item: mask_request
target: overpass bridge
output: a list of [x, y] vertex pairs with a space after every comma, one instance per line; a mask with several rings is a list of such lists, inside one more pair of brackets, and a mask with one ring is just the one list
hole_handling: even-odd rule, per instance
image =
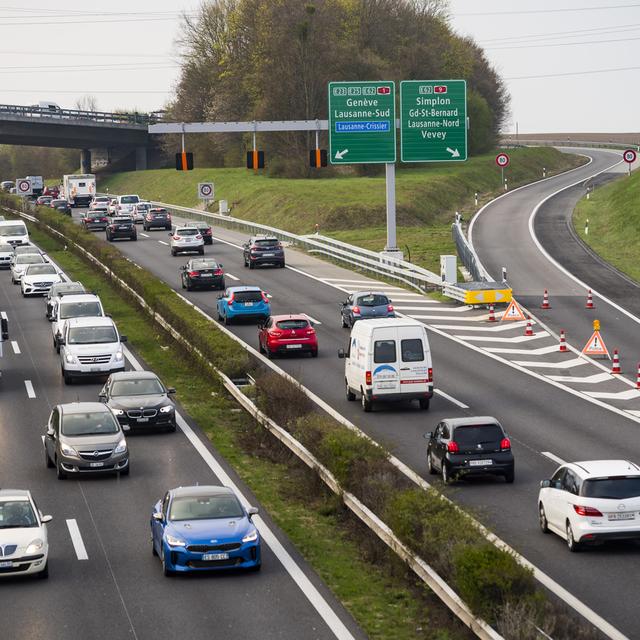
[[103, 165], [130, 156], [135, 156], [135, 170], [142, 170], [147, 168], [149, 148], [151, 144], [147, 126], [159, 122], [161, 118], [158, 114], [114, 113], [61, 109], [50, 109], [34, 106], [0, 105], [0, 144], [66, 148], [75, 148], [81, 150], [81, 173], [91, 173], [92, 156], [101, 158]]

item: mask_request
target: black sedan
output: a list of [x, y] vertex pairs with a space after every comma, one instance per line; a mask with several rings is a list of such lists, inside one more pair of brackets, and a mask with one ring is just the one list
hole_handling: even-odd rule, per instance
[[222, 264], [218, 263], [213, 259], [194, 258], [185, 265], [180, 268], [180, 273], [182, 288], [190, 291], [196, 288], [209, 288], [225, 290], [225, 278]]
[[137, 240], [137, 230], [132, 217], [128, 216], [113, 216], [106, 228], [106, 239], [109, 241], [119, 238], [127, 238], [131, 240]]
[[504, 476], [507, 483], [514, 482], [514, 459], [511, 449], [511, 443], [500, 423], [493, 417], [484, 416], [480, 417], [452, 418], [445, 419], [438, 424], [435, 431], [424, 434], [427, 441], [427, 467], [431, 474], [440, 473], [445, 484], [462, 477], [487, 474]]
[[71, 207], [66, 199], [54, 199], [50, 201], [49, 206], [53, 209], [60, 212], [65, 214], [71, 216]]
[[100, 401], [105, 403], [114, 411], [120, 424], [129, 426], [131, 430], [167, 429], [171, 431], [176, 431], [176, 421], [175, 408], [170, 396], [175, 394], [175, 389], [166, 387], [154, 373], [147, 371], [126, 371], [111, 374], [99, 395]]
[[92, 230], [105, 231], [108, 225], [108, 218], [106, 212], [101, 211], [89, 210], [84, 215], [81, 220], [82, 227], [86, 230]]

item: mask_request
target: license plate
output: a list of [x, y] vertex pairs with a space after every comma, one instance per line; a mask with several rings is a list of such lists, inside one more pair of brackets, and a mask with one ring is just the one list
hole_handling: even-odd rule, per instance
[[206, 278], [214, 276], [212, 275], [214, 274], [206, 273], [202, 273], [201, 272], [200, 277], [206, 277]]
[[0, 568], [6, 568], [11, 567], [13, 566], [13, 562], [9, 561], [4, 561], [0, 562]]
[[129, 227], [125, 226], [119, 226], [118, 229], [121, 230], [125, 230], [129, 229]]
[[99, 367], [91, 367], [90, 370], [90, 372], [100, 372], [101, 370], [101, 368]]
[[608, 520], [612, 521], [627, 520], [631, 520], [635, 519], [635, 513], [609, 513], [608, 516]]
[[262, 253], [263, 257], [272, 257], [276, 254], [272, 253]]
[[301, 349], [303, 345], [299, 344], [287, 344], [286, 347], [288, 349]]
[[490, 460], [470, 460], [469, 463], [470, 466], [489, 466], [493, 464], [493, 461], [489, 459]]
[[101, 467], [104, 466], [104, 462], [91, 462], [89, 466], [93, 468]]
[[252, 302], [246, 302], [244, 303], [246, 307], [251, 307], [255, 304]]
[[375, 385], [377, 389], [391, 389], [395, 388], [396, 384], [393, 382], [380, 382]]
[[225, 560], [229, 558], [229, 554], [227, 553], [207, 553], [203, 554], [202, 559], [204, 561]]
[[149, 421], [149, 418], [147, 417], [140, 417], [142, 418], [138, 418], [137, 421], [139, 423], [144, 423]]

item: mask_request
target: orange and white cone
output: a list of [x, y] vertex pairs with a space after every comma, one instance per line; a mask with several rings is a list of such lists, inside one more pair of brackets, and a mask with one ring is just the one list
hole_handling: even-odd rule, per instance
[[621, 369], [618, 350], [616, 348], [614, 351], [612, 365], [611, 374], [621, 374]]
[[640, 390], [640, 363], [638, 363], [637, 375], [636, 388]]
[[559, 345], [559, 351], [562, 352], [567, 352], [568, 348], [566, 342], [565, 331], [561, 330], [560, 334]]
[[490, 303], [489, 308], [489, 313], [488, 317], [487, 322], [495, 322], [497, 321], [495, 316], [494, 305]]
[[543, 301], [541, 307], [541, 309], [551, 309], [550, 302], [549, 304], [549, 299], [548, 290], [546, 289], [544, 290]]
[[527, 316], [527, 323], [524, 336], [533, 336], [534, 334], [532, 327], [532, 323], [531, 318], [530, 316]]
[[593, 302], [593, 298], [591, 290], [589, 288], [587, 295], [587, 301], [585, 307], [587, 309], [594, 309], [595, 307], [594, 303]]

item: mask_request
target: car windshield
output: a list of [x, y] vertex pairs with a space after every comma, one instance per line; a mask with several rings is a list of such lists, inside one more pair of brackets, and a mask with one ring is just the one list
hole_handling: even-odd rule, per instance
[[123, 204], [137, 204], [139, 201], [139, 197], [135, 195], [131, 195], [127, 196], [122, 196], [120, 202]]
[[119, 427], [117, 422], [108, 410], [98, 412], [76, 413], [63, 415], [61, 434], [68, 436], [79, 436], [103, 434], [114, 434], [119, 432]]
[[491, 425], [468, 425], [457, 427], [454, 434], [454, 440], [462, 447], [473, 447], [477, 445], [500, 442], [504, 436], [500, 427], [496, 424]]
[[116, 217], [118, 218], [113, 218], [113, 222], [115, 223], [122, 224], [126, 224], [131, 223], [131, 218], [127, 217]]
[[84, 301], [82, 302], [62, 302], [60, 306], [60, 319], [65, 319], [79, 317], [84, 317], [101, 316], [102, 312], [99, 301]]
[[30, 527], [34, 527], [38, 526], [38, 522], [31, 504], [27, 499], [20, 499], [18, 500], [0, 500], [0, 529]]
[[69, 330], [68, 340], [68, 344], [89, 344], [112, 343], [117, 342], [117, 335], [114, 327], [110, 326], [98, 326], [96, 327], [74, 327]]
[[218, 263], [214, 260], [194, 260], [191, 265], [192, 269], [196, 270], [205, 269], [214, 269], [218, 268]]
[[278, 245], [279, 242], [277, 238], [262, 238], [260, 239], [255, 239], [253, 244], [259, 247], [269, 247], [273, 246]]
[[237, 291], [233, 293], [234, 301], [245, 303], [243, 302], [258, 302], [262, 301], [262, 295], [260, 291]]
[[174, 521], [212, 519], [222, 518], [226, 519], [231, 518], [242, 518], [244, 514], [240, 504], [236, 497], [230, 494], [225, 494], [221, 495], [201, 496], [179, 496], [174, 498], [171, 504], [169, 520]]
[[588, 479], [584, 481], [581, 494], [586, 497], [609, 499], [624, 499], [640, 497], [640, 476], [620, 476], [616, 477], [609, 477]]
[[65, 200], [54, 200], [50, 203], [54, 206], [63, 206], [67, 205], [67, 201]]
[[25, 254], [16, 256], [15, 263], [18, 264], [31, 264], [44, 263], [45, 261], [43, 257], [39, 254], [34, 253]]
[[119, 380], [114, 382], [111, 389], [111, 397], [130, 396], [156, 395], [164, 393], [164, 389], [159, 380], [152, 378], [145, 378], [141, 379]]
[[288, 319], [290, 320], [277, 321], [276, 326], [280, 329], [287, 330], [304, 329], [308, 327], [309, 325], [308, 321], [301, 319]]
[[32, 246], [19, 246], [19, 245], [14, 248], [14, 254], [18, 255], [31, 254], [40, 254], [40, 251], [36, 247]]
[[184, 228], [176, 231], [176, 234], [180, 236], [191, 236], [198, 235], [199, 232], [198, 229], [192, 228]]
[[167, 211], [165, 210], [156, 210], [149, 212], [152, 214], [150, 215], [156, 216], [163, 217], [167, 215]]
[[40, 265], [36, 264], [28, 266], [25, 272], [25, 275], [54, 275], [57, 273], [55, 267], [49, 264], [44, 264]]
[[385, 305], [389, 305], [389, 300], [385, 295], [379, 294], [366, 294], [368, 295], [361, 296], [357, 298], [356, 304], [365, 307], [372, 307]]
[[20, 223], [15, 225], [0, 225], [0, 236], [18, 236], [27, 235], [26, 227]]
[[87, 218], [92, 219], [100, 219], [107, 211], [107, 209], [100, 208], [96, 208], [91, 212], [87, 213]]

